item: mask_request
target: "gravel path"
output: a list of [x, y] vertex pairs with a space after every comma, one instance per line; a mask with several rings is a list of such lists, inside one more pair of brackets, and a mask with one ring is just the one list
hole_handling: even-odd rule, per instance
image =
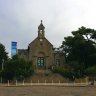
[[55, 86], [28, 86], [30, 87], [26, 86], [28, 87], [0, 87], [0, 96], [96, 96], [96, 86], [94, 87], [95, 86], [89, 87], [63, 87], [57, 86], [59, 87]]

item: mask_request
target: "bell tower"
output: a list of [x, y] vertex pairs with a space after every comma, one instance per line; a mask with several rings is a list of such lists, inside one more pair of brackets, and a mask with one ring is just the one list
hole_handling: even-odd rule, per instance
[[45, 28], [42, 23], [42, 19], [41, 22], [41, 23], [38, 27], [38, 37], [41, 41], [45, 36], [45, 31], [44, 30]]

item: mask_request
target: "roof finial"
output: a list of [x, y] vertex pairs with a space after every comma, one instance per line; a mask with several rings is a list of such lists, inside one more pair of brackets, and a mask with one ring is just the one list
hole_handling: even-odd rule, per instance
[[42, 19], [41, 22], [42, 24]]
[[42, 23], [42, 19], [41, 22], [39, 26], [38, 27], [39, 30], [44, 30], [45, 28]]

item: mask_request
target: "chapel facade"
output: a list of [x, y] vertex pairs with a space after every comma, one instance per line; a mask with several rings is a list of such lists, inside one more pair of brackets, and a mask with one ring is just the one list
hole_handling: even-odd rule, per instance
[[61, 50], [58, 49], [60, 48], [54, 48], [52, 44], [46, 39], [45, 34], [45, 28], [42, 22], [42, 19], [41, 22], [39, 26], [38, 27], [38, 36], [34, 39], [36, 40], [34, 40], [29, 44], [27, 49], [18, 49], [18, 54], [20, 58], [23, 58], [28, 61], [32, 61], [32, 63], [35, 67], [37, 69], [41, 68], [45, 69], [52, 68], [54, 66], [64, 66], [64, 62], [65, 60], [64, 55]]

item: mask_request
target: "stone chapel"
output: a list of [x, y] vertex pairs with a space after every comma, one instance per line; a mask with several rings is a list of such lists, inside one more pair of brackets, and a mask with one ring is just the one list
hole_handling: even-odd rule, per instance
[[39, 26], [38, 27], [38, 36], [34, 39], [36, 40], [34, 40], [29, 44], [27, 49], [18, 49], [18, 54], [20, 58], [23, 58], [28, 61], [32, 61], [32, 63], [35, 67], [37, 69], [41, 68], [44, 69], [48, 69], [53, 67], [54, 66], [64, 66], [64, 60], [65, 62], [64, 55], [61, 50], [58, 49], [60, 48], [54, 48], [52, 44], [49, 42], [45, 36], [45, 28], [42, 22], [42, 19], [41, 22]]

